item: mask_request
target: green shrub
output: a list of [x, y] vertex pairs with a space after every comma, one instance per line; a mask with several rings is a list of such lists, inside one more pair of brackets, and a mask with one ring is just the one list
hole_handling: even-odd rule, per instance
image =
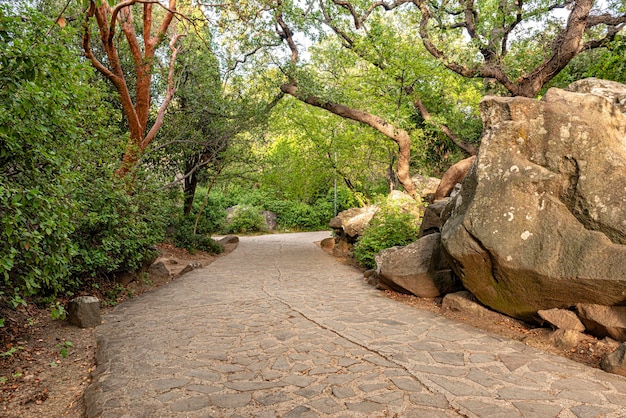
[[253, 206], [243, 205], [239, 205], [235, 207], [232, 218], [227, 221], [225, 231], [227, 233], [246, 233], [262, 231], [265, 227], [265, 221], [260, 208]]
[[[223, 196], [215, 193], [211, 193], [203, 210], [197, 225], [196, 232], [199, 234], [212, 234], [221, 231], [224, 227], [226, 215], [225, 208], [225, 200]], [[194, 223], [203, 203], [206, 191], [201, 192], [199, 190], [196, 194], [196, 198], [194, 201], [192, 212], [188, 217], [193, 218]]]
[[415, 241], [417, 238], [419, 227], [413, 214], [402, 212], [398, 208], [383, 206], [375, 216], [359, 238], [357, 242], [354, 246], [354, 257], [358, 263], [367, 268], [375, 268], [375, 263], [374, 256], [379, 252], [387, 248], [395, 246], [403, 246]]
[[311, 205], [297, 201], [271, 200], [265, 203], [265, 208], [270, 211], [274, 212], [277, 216], [277, 222], [281, 228], [285, 229], [304, 230], [316, 230], [326, 228], [328, 222], [332, 216], [332, 206], [329, 206], [323, 202], [319, 205]]
[[198, 251], [196, 250], [205, 251], [214, 254], [220, 254], [223, 250], [222, 246], [210, 237], [210, 236], [203, 233], [193, 233], [195, 217], [191, 217], [179, 218], [171, 227], [174, 231], [172, 238], [176, 247], [184, 248], [191, 252]]
[[131, 195], [119, 185], [106, 178], [93, 179], [90, 186], [76, 191], [81, 211], [75, 230], [71, 237], [78, 246], [78, 253], [74, 260], [74, 275], [79, 276], [97, 276], [119, 271], [134, 271], [140, 268], [145, 260], [154, 257], [154, 245], [163, 240], [165, 233], [166, 205], [160, 194], [150, 190], [137, 189]]

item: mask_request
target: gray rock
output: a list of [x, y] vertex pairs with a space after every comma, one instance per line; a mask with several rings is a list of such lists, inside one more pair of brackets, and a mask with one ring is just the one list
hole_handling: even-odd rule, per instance
[[179, 273], [179, 277], [183, 275], [196, 269], [202, 268], [204, 266], [199, 262], [193, 262], [191, 263], [190, 263]]
[[331, 237], [330, 238], [326, 238], [320, 242], [320, 246], [324, 251], [328, 253], [332, 253], [335, 247], [336, 242], [335, 238]]
[[226, 236], [222, 238], [217, 242], [222, 245], [238, 243], [240, 238], [234, 235], [226, 235]]
[[471, 293], [467, 291], [460, 291], [445, 295], [442, 301], [442, 309], [465, 313], [469, 316], [481, 318], [498, 319], [504, 316], [493, 311], [482, 305], [481, 305]]
[[604, 98], [614, 105], [618, 107], [622, 113], [626, 113], [626, 85], [613, 81], [605, 80], [594, 78], [589, 78], [577, 81], [568, 86], [566, 90], [579, 93], [586, 93], [598, 96]]
[[376, 269], [371, 269], [364, 272], [364, 280], [369, 284], [375, 287], [380, 290], [389, 290], [389, 286], [388, 288], [384, 283], [381, 283], [380, 278]]
[[578, 331], [581, 332], [585, 331], [585, 327], [583, 324], [574, 312], [568, 310], [553, 308], [555, 309], [543, 310], [539, 310], [538, 315], [543, 319], [558, 329]]
[[446, 206], [449, 199], [445, 198], [433, 203], [425, 207], [423, 218], [420, 227], [418, 235], [420, 238], [427, 235], [440, 232], [443, 222], [441, 218], [441, 215]]
[[622, 343], [617, 349], [617, 350], [607, 355], [601, 362], [600, 366], [604, 371], [624, 376], [626, 376], [626, 344]]
[[441, 181], [439, 178], [423, 176], [418, 174], [411, 176], [411, 178], [419, 194], [424, 198], [428, 199], [428, 197], [433, 195], [437, 189]]
[[551, 344], [559, 348], [564, 349], [570, 349], [575, 347], [581, 342], [589, 338], [589, 337], [582, 333], [578, 331], [567, 329], [558, 329], [550, 334], [549, 340]]
[[67, 311], [68, 315], [67, 320], [69, 324], [82, 328], [86, 328], [95, 327], [101, 324], [100, 307], [99, 299], [91, 296], [80, 296], [69, 301]]
[[161, 259], [157, 259], [148, 269], [148, 273], [162, 277], [168, 277], [172, 274], [171, 273], [166, 264], [165, 260]]
[[355, 239], [362, 234], [363, 230], [369, 225], [369, 223], [379, 209], [377, 206], [368, 206], [361, 208], [352, 208], [341, 212], [328, 223], [330, 227], [338, 231], [340, 236], [344, 234]]
[[576, 306], [579, 318], [585, 325], [589, 333], [599, 338], [603, 338], [608, 336], [615, 340], [623, 342], [626, 341], [626, 306], [613, 306], [613, 307], [591, 304], [577, 304]]
[[485, 130], [477, 159], [463, 182], [462, 192], [450, 201], [451, 216], [442, 229], [442, 244], [454, 260], [453, 267], [465, 286], [484, 304], [507, 315], [527, 320], [533, 319], [538, 310], [569, 307], [579, 302], [612, 306], [623, 301], [623, 290], [626, 286], [626, 204], [626, 191], [623, 186], [626, 181], [626, 117], [610, 102], [598, 96], [550, 89], [542, 101], [519, 97], [486, 97], [480, 104]]
[[393, 247], [382, 251], [375, 256], [379, 283], [391, 289], [411, 293], [417, 296], [431, 298], [454, 291], [459, 290], [460, 286], [449, 267], [446, 269], [445, 262], [441, 256], [440, 234], [436, 233], [426, 236], [413, 243], [403, 247]]
[[275, 231], [278, 225], [277, 220], [277, 216], [274, 212], [268, 211], [262, 211], [261, 214], [263, 215], [265, 222], [266, 229], [269, 231]]

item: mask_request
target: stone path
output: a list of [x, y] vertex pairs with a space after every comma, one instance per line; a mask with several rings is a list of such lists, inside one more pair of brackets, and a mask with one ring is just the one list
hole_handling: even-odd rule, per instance
[[105, 324], [95, 329], [99, 344], [97, 373], [85, 396], [89, 417], [316, 417], [320, 416], [415, 417], [626, 417], [626, 380], [470, 327], [390, 300], [363, 282], [360, 272], [337, 262], [311, 243], [326, 237], [329, 233], [305, 233], [243, 238], [236, 251], [203, 269], [195, 270], [167, 286], [120, 305], [105, 317]]

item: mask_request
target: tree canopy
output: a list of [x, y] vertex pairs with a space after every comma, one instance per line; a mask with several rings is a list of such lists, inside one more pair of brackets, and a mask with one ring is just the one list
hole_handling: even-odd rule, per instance
[[[284, 228], [322, 227], [333, 214], [334, 187], [337, 183], [339, 207], [369, 202], [399, 186], [417, 198], [419, 194], [411, 178], [411, 174], [440, 175], [453, 163], [477, 152], [482, 128], [477, 105], [488, 94], [539, 96], [550, 86], [563, 86], [587, 76], [626, 81], [626, 4], [622, 1], [458, 0], [262, 0], [209, 2], [124, 0], [26, 0], [19, 2], [0, 1], [0, 234], [1, 303], [19, 305], [26, 297], [47, 297], [74, 289], [88, 281], [139, 268], [159, 241], [184, 236], [190, 214], [197, 216], [193, 231], [220, 232], [227, 205], [246, 204], [276, 212]], [[187, 245], [209, 242], [192, 238]]]

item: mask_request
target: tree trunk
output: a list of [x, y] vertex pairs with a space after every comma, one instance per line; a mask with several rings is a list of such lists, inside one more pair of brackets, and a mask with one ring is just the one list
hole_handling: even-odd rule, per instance
[[280, 89], [285, 93], [290, 95], [303, 102], [326, 110], [341, 117], [357, 121], [368, 125], [382, 133], [398, 145], [398, 154], [397, 177], [407, 193], [414, 198], [418, 198], [418, 192], [410, 176], [410, 136], [406, 131], [393, 125], [379, 117], [357, 109], [350, 108], [341, 104], [325, 101], [315, 96], [298, 94], [298, 87], [293, 84], [283, 84]]
[[184, 201], [183, 214], [186, 216], [192, 212], [194, 200], [198, 182], [197, 171], [194, 171], [191, 175], [184, 180]]

